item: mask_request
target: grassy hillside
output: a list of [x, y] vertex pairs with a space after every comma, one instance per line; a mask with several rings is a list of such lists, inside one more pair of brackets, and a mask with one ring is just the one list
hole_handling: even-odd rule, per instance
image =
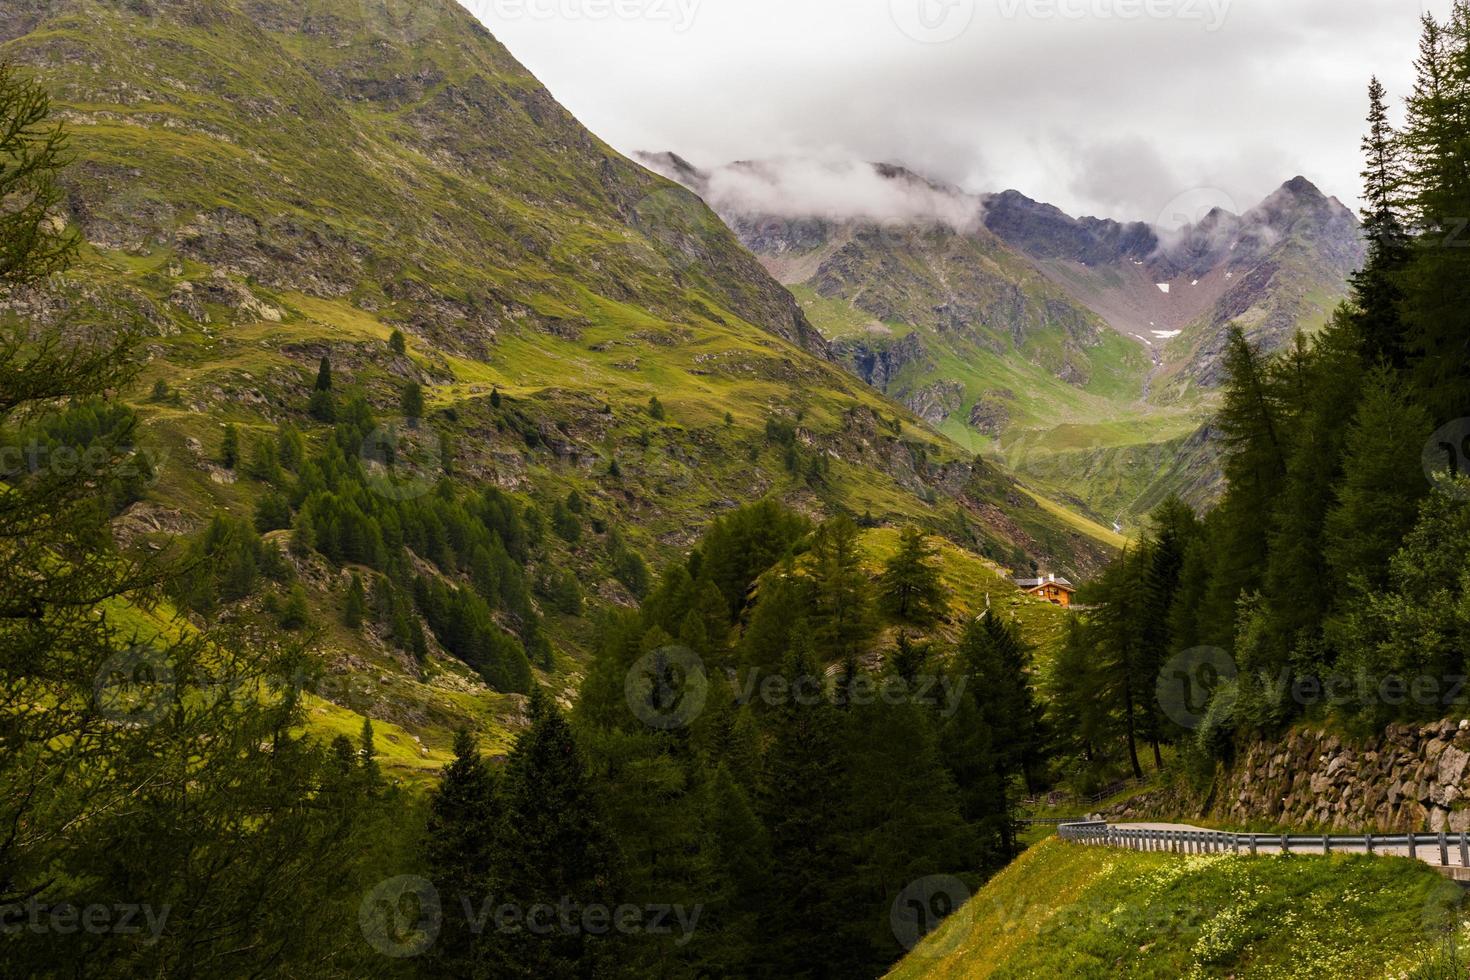
[[[1098, 521], [1131, 525], [1160, 499], [1153, 484], [1180, 491], [1199, 504], [1213, 502], [1213, 478], [1192, 479], [1194, 469], [1173, 473], [1159, 460], [1198, 429], [1213, 411], [1212, 395], [1197, 393], [1161, 404], [1147, 398], [1157, 372], [1143, 346], [1113, 330], [981, 233], [974, 240], [943, 233], [944, 246], [923, 235], [887, 233], [861, 249], [849, 244], [822, 263], [782, 260], [769, 262], [777, 271], [840, 268], [791, 285], [803, 311], [851, 367], [920, 414], [958, 444], [996, 457], [1037, 486]], [[1198, 467], [1215, 474], [1211, 459]]]
[[1091, 978], [1300, 977], [1383, 978], [1407, 976], [1446, 947], [1447, 936], [1465, 926], [1461, 888], [1423, 865], [1405, 860], [1361, 857], [1240, 858], [1228, 856], [1179, 857], [1067, 845], [1053, 837], [1031, 848], [932, 933], [889, 975], [896, 980], [1049, 976]]
[[[1114, 542], [1037, 504], [1009, 479], [841, 369], [794, 300], [694, 196], [621, 157], [586, 130], [459, 5], [440, 0], [405, 8], [336, 0], [167, 0], [142, 6], [68, 1], [0, 11], [0, 56], [28, 68], [51, 93], [72, 138], [66, 215], [85, 237], [81, 257], [57, 291], [14, 296], [0, 314], [55, 327], [83, 310], [102, 323], [136, 323], [144, 335], [142, 374], [119, 398], [136, 408], [156, 473], [144, 496], [118, 522], [125, 534], [165, 539], [199, 533], [219, 511], [247, 520], [260, 500], [294, 485], [221, 464], [225, 425], [234, 425], [246, 460], [286, 424], [300, 429], [309, 456], [321, 452], [337, 435], [306, 412], [319, 360], [329, 357], [339, 404], [360, 394], [385, 427], [398, 418], [405, 388], [420, 385], [440, 464], [418, 473], [425, 495], [447, 471], [461, 497], [491, 485], [543, 519], [574, 492], [585, 504], [581, 537], [543, 533], [523, 568], [553, 652], [537, 677], [568, 699], [582, 675], [595, 607], [633, 604], [637, 596], [611, 574], [615, 539], [656, 567], [683, 554], [713, 517], [749, 500], [775, 495], [816, 518], [846, 512], [891, 525], [921, 523], [976, 555], [1018, 567], [1031, 559], [1078, 576], [1096, 568]], [[360, 714], [379, 721], [389, 765], [410, 774], [443, 760], [453, 728], [468, 723], [496, 751], [522, 719], [523, 699], [498, 693], [437, 642], [415, 663], [375, 630], [341, 626], [342, 598], [350, 573], [371, 570], [309, 554], [291, 558], [328, 678], [310, 716], [329, 733], [354, 731]], [[580, 581], [588, 603], [580, 613], [555, 610], [540, 583], [568, 573]], [[268, 603], [251, 599], [237, 612], [266, 619]], [[401, 354], [388, 346], [395, 331], [407, 341]]]

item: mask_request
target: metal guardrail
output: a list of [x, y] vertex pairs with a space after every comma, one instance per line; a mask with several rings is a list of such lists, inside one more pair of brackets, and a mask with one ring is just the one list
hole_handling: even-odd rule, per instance
[[1360, 849], [1372, 856], [1379, 849], [1406, 848], [1410, 858], [1421, 858], [1421, 851], [1426, 852], [1425, 861], [1437, 855], [1440, 866], [1453, 867], [1450, 858], [1454, 853], [1460, 867], [1470, 868], [1470, 833], [1445, 833], [1382, 835], [1333, 835], [1245, 834], [1211, 831], [1148, 830], [1116, 827], [1104, 822], [1083, 821], [1059, 824], [1058, 835], [1061, 839], [1087, 845], [1117, 847], [1135, 850], [1193, 854], [1227, 853], [1257, 855], [1261, 848], [1277, 848], [1283, 854], [1301, 853], [1332, 854], [1336, 850]]

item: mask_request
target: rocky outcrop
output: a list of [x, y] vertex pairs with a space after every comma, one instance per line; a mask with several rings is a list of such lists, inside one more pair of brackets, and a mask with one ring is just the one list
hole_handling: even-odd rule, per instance
[[1141, 795], [1109, 810], [1110, 817], [1131, 819], [1142, 816], [1178, 818], [1203, 817], [1240, 827], [1269, 823], [1285, 827], [1375, 832], [1470, 831], [1470, 720], [1451, 719], [1425, 726], [1389, 725], [1379, 737], [1356, 742], [1324, 731], [1298, 730], [1277, 741], [1256, 741], [1243, 750], [1229, 770], [1220, 774], [1203, 798], [1181, 788]]
[[957, 382], [940, 381], [923, 387], [905, 396], [902, 400], [914, 413], [932, 425], [939, 425], [962, 408], [964, 393], [964, 386]]
[[918, 334], [911, 334], [896, 343], [882, 343], [867, 339], [847, 338], [834, 343], [833, 350], [838, 360], [854, 374], [876, 389], [886, 392], [899, 372], [910, 365], [928, 363], [929, 353]]
[[970, 426], [983, 434], [998, 437], [1010, 420], [1010, 403], [1016, 398], [1013, 391], [1002, 389], [986, 393], [980, 398], [971, 409], [968, 420]]

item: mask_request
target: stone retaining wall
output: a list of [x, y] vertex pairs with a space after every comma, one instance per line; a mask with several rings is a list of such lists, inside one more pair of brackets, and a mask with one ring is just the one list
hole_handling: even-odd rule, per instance
[[1427, 726], [1391, 725], [1377, 738], [1358, 744], [1324, 732], [1298, 729], [1276, 742], [1255, 741], [1238, 755], [1231, 769], [1218, 775], [1210, 793], [1203, 796], [1179, 787], [1142, 794], [1108, 810], [1105, 817], [1122, 821], [1150, 818], [1203, 817], [1242, 827], [1264, 822], [1286, 826], [1383, 833], [1430, 830], [1470, 831], [1470, 720], [1448, 720]]

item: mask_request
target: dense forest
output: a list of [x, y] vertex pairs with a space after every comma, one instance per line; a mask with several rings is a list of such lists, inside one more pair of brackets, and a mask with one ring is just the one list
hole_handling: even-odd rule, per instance
[[1301, 719], [1329, 719], [1366, 732], [1394, 720], [1438, 719], [1464, 710], [1470, 641], [1470, 263], [1470, 5], [1458, 2], [1447, 24], [1425, 17], [1415, 84], [1401, 128], [1390, 123], [1389, 94], [1373, 80], [1364, 153], [1366, 267], [1352, 278], [1352, 296], [1323, 332], [1276, 356], [1264, 356], [1238, 328], [1231, 334], [1225, 404], [1216, 422], [1223, 439], [1228, 490], [1219, 507], [1202, 517], [1173, 500], [1153, 513], [1148, 530], [1083, 596], [1096, 610], [1073, 628], [1054, 677], [1055, 746], [1082, 773], [1143, 775], [1141, 757], [1162, 765], [1160, 745], [1178, 744], [1196, 774], [1207, 777], [1244, 735], [1273, 734]]
[[[657, 571], [579, 494], [529, 501], [457, 475], [451, 439], [415, 382], [401, 386], [402, 432], [363, 453], [386, 422], [322, 360], [310, 395], [272, 439], [225, 430], [215, 462], [261, 490], [252, 514], [221, 514], [170, 549], [115, 537], [111, 521], [142, 492], [151, 466], [135, 413], [115, 397], [138, 373], [147, 325], [106, 320], [79, 303], [62, 331], [34, 332], [23, 318], [5, 318], [0, 343], [0, 950], [6, 975], [602, 977], [876, 976], [1020, 849], [1016, 812], [1026, 793], [1160, 767], [1171, 745], [1200, 773], [1212, 772], [1241, 738], [1329, 712], [1354, 725], [1439, 717], [1464, 704], [1470, 612], [1470, 166], [1470, 4], [1460, 2], [1446, 25], [1429, 18], [1404, 126], [1389, 125], [1388, 95], [1375, 81], [1366, 141], [1369, 260], [1328, 329], [1271, 358], [1234, 332], [1221, 428], [1230, 490], [1206, 516], [1174, 500], [1158, 508], [1144, 534], [1088, 589], [1055, 663], [1040, 677], [1018, 625], [997, 610], [957, 617], [931, 539], [909, 526], [877, 576], [864, 567], [852, 518], [816, 522], [774, 500], [748, 502], [713, 522], [681, 560]], [[372, 725], [327, 739], [307, 726], [303, 693], [320, 670], [313, 613], [298, 578], [303, 563], [321, 563], [341, 580], [336, 627], [375, 630], [418, 663], [436, 643], [503, 696], [527, 695], [524, 724], [505, 758], [490, 758], [469, 730], [428, 792], [384, 776]], [[55, 214], [67, 143], [39, 86], [7, 68], [0, 76], [0, 248], [0, 286], [30, 286], [65, 268], [82, 244]], [[551, 612], [591, 618], [596, 653], [571, 695], [537, 683], [555, 659], [543, 618]], [[587, 602], [591, 584], [543, 557], [551, 538], [585, 545], [637, 606]], [[826, 474], [777, 424], [766, 436], [813, 483]], [[493, 424], [534, 441], [539, 434], [497, 390]], [[180, 610], [172, 630], [141, 632], [137, 610]]]

